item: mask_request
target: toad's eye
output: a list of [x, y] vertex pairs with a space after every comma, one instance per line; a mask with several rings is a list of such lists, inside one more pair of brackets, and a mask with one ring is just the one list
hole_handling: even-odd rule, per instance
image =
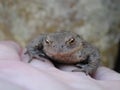
[[67, 42], [68, 44], [72, 44], [76, 41], [75, 40], [74, 38], [70, 38]]
[[46, 38], [45, 43], [49, 45], [49, 44], [53, 43], [47, 39]]

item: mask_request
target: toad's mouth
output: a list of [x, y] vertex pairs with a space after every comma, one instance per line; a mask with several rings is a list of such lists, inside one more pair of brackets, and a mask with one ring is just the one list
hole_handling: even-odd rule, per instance
[[74, 50], [67, 52], [62, 53], [50, 52], [49, 51], [45, 52], [48, 57], [52, 60], [60, 63], [68, 64], [72, 64], [80, 62], [80, 59], [77, 58], [75, 54], [77, 52], [79, 52], [77, 51], [81, 49], [81, 47], [78, 48], [75, 48]]
[[54, 61], [61, 63], [67, 64], [71, 64], [76, 63], [76, 59], [75, 61], [73, 57], [75, 56], [68, 54], [56, 54], [48, 56]]
[[83, 61], [86, 60], [86, 57], [82, 57], [82, 56], [78, 58], [75, 56], [75, 54], [70, 55], [72, 54], [62, 55], [64, 54], [60, 55], [62, 54], [56, 54], [58, 55], [54, 55], [48, 56], [51, 60], [59, 63], [66, 64], [75, 64]]

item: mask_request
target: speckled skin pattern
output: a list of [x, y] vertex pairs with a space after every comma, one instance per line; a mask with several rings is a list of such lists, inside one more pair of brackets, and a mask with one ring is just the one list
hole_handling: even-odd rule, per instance
[[40, 57], [49, 58], [49, 60], [59, 63], [64, 64], [74, 65], [79, 68], [72, 71], [82, 71], [86, 73], [87, 74], [91, 74], [96, 71], [96, 70], [100, 63], [100, 54], [98, 49], [84, 40], [81, 36], [75, 33], [66, 31], [58, 31], [60, 32], [55, 32], [47, 34], [42, 34], [40, 35], [31, 42], [28, 44], [26, 54], [27, 54], [31, 57], [30, 58], [29, 62], [31, 62], [33, 58], [35, 58], [39, 59]]

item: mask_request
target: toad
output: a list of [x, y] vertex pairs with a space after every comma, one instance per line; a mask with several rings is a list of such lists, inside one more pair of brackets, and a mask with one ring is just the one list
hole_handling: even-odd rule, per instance
[[98, 49], [97, 48], [86, 41], [79, 35], [75, 33], [68, 31], [57, 31], [59, 32], [55, 32], [47, 34], [42, 34], [40, 35], [28, 44], [26, 48], [27, 48], [26, 55], [27, 53], [30, 57], [29, 63], [30, 62], [31, 62], [33, 58], [35, 58], [39, 59], [41, 57], [47, 58], [52, 61], [55, 62], [63, 64], [73, 65], [79, 68], [71, 71], [81, 71], [86, 73], [87, 74], [91, 74], [96, 71], [100, 63], [100, 54]]

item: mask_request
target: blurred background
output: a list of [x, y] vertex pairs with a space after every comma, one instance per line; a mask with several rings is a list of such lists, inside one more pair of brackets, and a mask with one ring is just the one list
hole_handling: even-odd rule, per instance
[[13, 40], [25, 47], [27, 43], [38, 35], [42, 33], [51, 32], [53, 32], [57, 30], [66, 30], [73, 31], [83, 36], [84, 39], [93, 44], [100, 49], [101, 55], [102, 64], [111, 68], [113, 68], [117, 71], [120, 72], [120, 42], [120, 0], [0, 0], [0, 40]]

